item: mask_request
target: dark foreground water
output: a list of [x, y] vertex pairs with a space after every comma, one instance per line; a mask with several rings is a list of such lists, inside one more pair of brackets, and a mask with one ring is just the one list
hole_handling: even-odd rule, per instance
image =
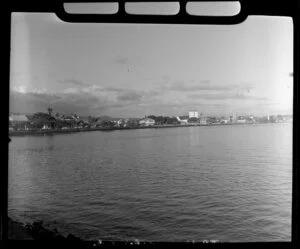
[[292, 124], [266, 124], [258, 125], [224, 126], [159, 129], [127, 130], [107, 132], [89, 132], [29, 137], [13, 137], [9, 147], [9, 216], [23, 222], [41, 220], [64, 233], [71, 233], [86, 239], [158, 241], [198, 241], [206, 239], [214, 239], [222, 241], [290, 241], [291, 237], [292, 150]]

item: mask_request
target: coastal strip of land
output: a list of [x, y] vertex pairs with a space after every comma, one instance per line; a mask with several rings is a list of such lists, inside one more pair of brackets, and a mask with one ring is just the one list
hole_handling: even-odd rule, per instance
[[104, 131], [125, 130], [147, 129], [173, 128], [177, 128], [201, 126], [201, 127], [214, 126], [226, 126], [247, 125], [264, 124], [262, 123], [247, 123], [243, 124], [237, 123], [229, 123], [225, 124], [196, 124], [174, 125], [155, 125], [147, 126], [125, 127], [106, 127], [84, 128], [79, 128], [57, 129], [51, 129], [25, 130], [13, 131], [9, 131], [9, 136], [17, 136], [38, 135], [46, 135], [71, 133], [78, 132], [99, 131]]
[[34, 222], [31, 224], [24, 224], [20, 222], [14, 220], [8, 217], [8, 239], [11, 240], [51, 240], [62, 241], [66, 240], [73, 241], [81, 241], [81, 239], [77, 237], [72, 234], [70, 234], [66, 237], [60, 234], [56, 229], [52, 230], [45, 227], [42, 221], [38, 221]]
[[[99, 239], [97, 240], [85, 240], [78, 237], [70, 233], [66, 236], [64, 236], [57, 231], [57, 229], [50, 229], [45, 226], [42, 221], [36, 221], [32, 223], [26, 224], [14, 220], [8, 217], [8, 235], [9, 245], [14, 245], [13, 241], [14, 242], [33, 242], [28, 244], [30, 248], [34, 248], [32, 246], [39, 248], [53, 248], [53, 246], [83, 246], [86, 248], [91, 248], [107, 246], [111, 247], [124, 246], [141, 246], [139, 245], [154, 246], [161, 243], [153, 242], [140, 241], [137, 239], [126, 241], [107, 241]], [[197, 243], [218, 243], [221, 241], [215, 240], [202, 240], [198, 241], [187, 241], [186, 243], [194, 244]]]

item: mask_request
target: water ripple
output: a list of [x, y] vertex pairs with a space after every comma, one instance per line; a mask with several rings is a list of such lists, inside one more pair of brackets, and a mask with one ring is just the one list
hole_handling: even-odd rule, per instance
[[27, 137], [13, 138], [9, 148], [9, 215], [22, 220], [31, 221], [41, 219], [62, 231], [89, 239], [118, 240], [138, 239], [148, 241], [179, 241], [211, 239], [234, 242], [259, 241], [289, 241], [291, 237], [292, 152], [292, 126], [279, 124], [271, 126], [267, 125], [238, 127], [196, 127], [180, 129], [171, 129], [145, 130], [105, 133], [100, 132], [44, 137]]

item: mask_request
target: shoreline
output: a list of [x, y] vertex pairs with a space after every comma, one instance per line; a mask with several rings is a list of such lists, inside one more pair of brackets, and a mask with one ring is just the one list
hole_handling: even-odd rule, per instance
[[269, 124], [273, 124], [292, 123], [292, 121], [288, 122], [266, 123], [240, 123], [218, 124], [198, 124], [176, 125], [157, 125], [137, 127], [109, 127], [87, 128], [81, 128], [59, 129], [38, 130], [16, 131], [9, 131], [9, 136], [28, 136], [43, 135], [47, 134], [51, 135], [56, 134], [62, 134], [78, 132], [104, 131], [126, 130], [148, 129], [155, 129], [170, 128], [191, 127], [199, 126], [203, 127], [214, 126], [233, 126], [240, 125], [238, 126], [245, 125], [253, 125], [262, 124], [260, 125]]
[[66, 241], [85, 241], [70, 233], [66, 237], [64, 236], [55, 229], [53, 230], [46, 228], [42, 221], [36, 221], [32, 223], [27, 224], [21, 223], [23, 222], [16, 221], [8, 217], [8, 239], [11, 240], [45, 240]]
[[137, 240], [139, 239], [120, 241], [113, 241], [107, 240], [107, 241], [99, 239], [97, 240], [93, 240], [83, 239], [74, 235], [69, 232], [67, 236], [63, 236], [57, 229], [53, 229], [47, 228], [43, 221], [37, 221], [30, 223], [25, 224], [21, 222], [12, 219], [8, 216], [8, 225], [7, 230], [8, 240], [9, 244], [13, 244], [10, 242], [31, 242], [29, 246], [35, 245], [40, 246], [37, 248], [41, 248], [40, 245], [44, 247], [50, 246], [51, 247], [57, 245], [61, 246], [63, 245], [67, 246], [74, 245], [76, 246], [81, 245], [88, 248], [93, 248], [103, 246], [115, 246], [119, 245], [122, 246], [145, 245], [149, 245], [157, 243], [149, 241], [147, 242]]
[[[43, 221], [37, 221], [30, 223], [25, 224], [21, 222], [12, 219], [8, 216], [8, 239], [9, 243], [14, 242], [18, 242], [23, 241], [31, 242], [29, 245], [35, 245], [39, 246], [41, 245], [44, 247], [56, 245], [64, 245], [68, 246], [73, 245], [82, 245], [89, 248], [93, 248], [102, 246], [125, 246], [150, 245], [172, 243], [174, 242], [161, 242], [145, 241], [141, 241], [137, 239], [120, 241], [122, 240], [114, 241], [97, 239], [99, 240], [92, 240], [82, 239], [70, 233], [66, 236], [63, 236], [57, 229], [53, 229], [47, 228]], [[219, 240], [201, 240], [197, 241], [182, 241], [187, 244], [204, 243], [219, 243]], [[32, 242], [38, 242], [37, 244]]]

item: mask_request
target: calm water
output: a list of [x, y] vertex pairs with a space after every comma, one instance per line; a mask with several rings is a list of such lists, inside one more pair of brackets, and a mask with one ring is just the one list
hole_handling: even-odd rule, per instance
[[72, 233], [85, 239], [159, 241], [185, 241], [211, 239], [223, 241], [290, 241], [291, 237], [292, 150], [292, 124], [266, 124], [258, 125], [171, 128], [102, 132], [90, 132], [30, 137], [13, 137], [9, 147], [9, 216], [23, 222], [41, 220], [64, 234]]

